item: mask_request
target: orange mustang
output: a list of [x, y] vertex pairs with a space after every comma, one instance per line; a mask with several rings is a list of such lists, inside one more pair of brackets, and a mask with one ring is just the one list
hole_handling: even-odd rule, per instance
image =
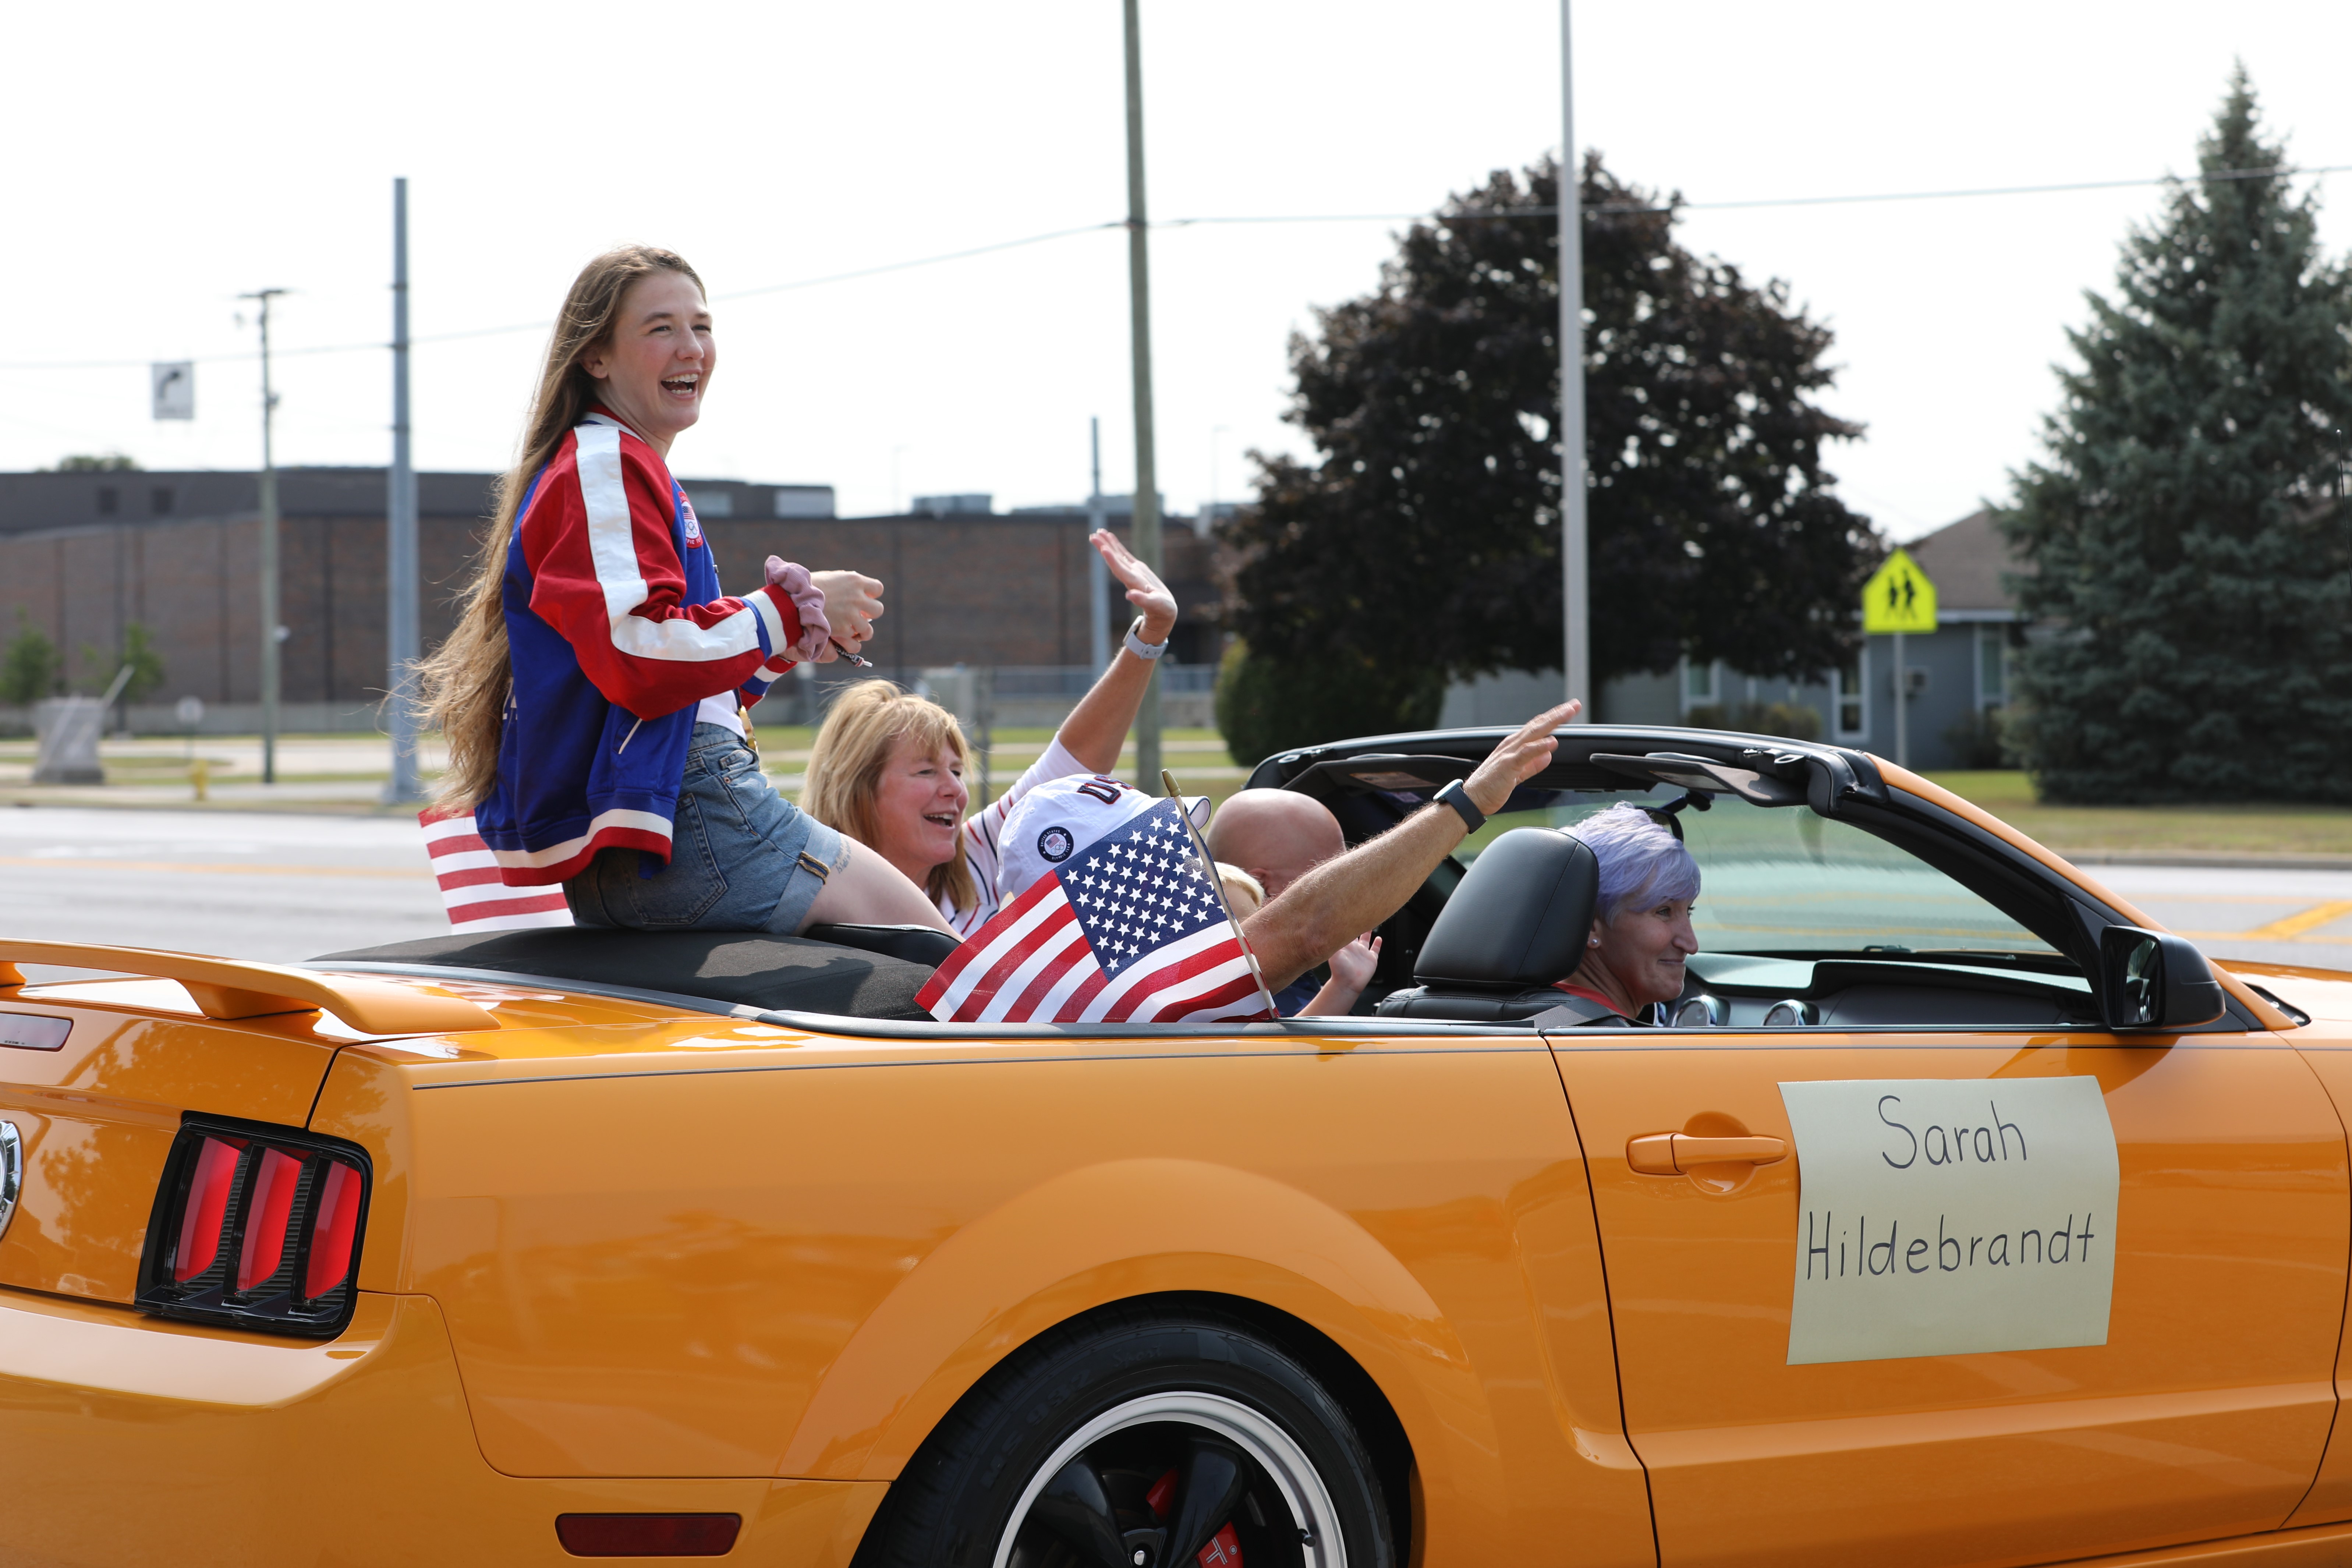
[[[31, 940], [0, 947], [0, 1564], [536, 1564], [598, 1557], [935, 1568], [1714, 1564], [2336, 1563], [2352, 1560], [2352, 1421], [2338, 1419], [2352, 1207], [2343, 1110], [2352, 1106], [2352, 976], [2206, 961], [2057, 858], [1937, 786], [1856, 752], [1717, 732], [1585, 728], [1389, 923], [1371, 1016], [1250, 1026], [942, 1026], [910, 1006], [938, 952], [908, 930], [833, 928], [829, 941], [543, 930], [413, 942], [288, 968]], [[1555, 991], [1594, 921], [1591, 850], [1559, 828], [1625, 800], [1673, 826], [1704, 874], [1685, 993], [1629, 1022]], [[1388, 736], [1271, 759], [1254, 781], [1317, 795], [1360, 841], [1468, 772], [1499, 731]], [[121, 977], [26, 984], [27, 961]]]

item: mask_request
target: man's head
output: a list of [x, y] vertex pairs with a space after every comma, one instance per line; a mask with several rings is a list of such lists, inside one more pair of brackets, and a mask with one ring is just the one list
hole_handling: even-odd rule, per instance
[[1259, 788], [1239, 791], [1215, 811], [1205, 837], [1213, 859], [1241, 868], [1260, 883], [1269, 902], [1312, 868], [1344, 853], [1347, 847], [1341, 827], [1328, 808], [1306, 795], [1277, 789]]

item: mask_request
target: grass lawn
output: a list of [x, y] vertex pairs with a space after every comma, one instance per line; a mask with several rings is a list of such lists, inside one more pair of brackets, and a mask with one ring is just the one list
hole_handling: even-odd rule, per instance
[[2047, 805], [2038, 803], [2023, 772], [1944, 772], [1927, 776], [2056, 850], [2252, 852], [2284, 854], [2352, 854], [2352, 809], [2260, 804], [2197, 805]]

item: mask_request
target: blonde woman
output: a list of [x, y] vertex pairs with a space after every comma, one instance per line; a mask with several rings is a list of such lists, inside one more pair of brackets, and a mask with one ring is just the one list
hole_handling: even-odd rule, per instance
[[1052, 778], [1110, 773], [1177, 617], [1176, 601], [1160, 579], [1106, 530], [1090, 538], [1139, 613], [1112, 663], [1062, 725], [1044, 754], [999, 798], [968, 821], [970, 749], [953, 716], [933, 702], [877, 679], [853, 686], [833, 703], [814, 743], [801, 805], [809, 816], [875, 850], [928, 894], [940, 915], [956, 932], [967, 935], [996, 911], [1000, 835], [1010, 810], [1036, 784]]
[[853, 646], [869, 633], [881, 584], [852, 573], [812, 574], [770, 556], [763, 584], [741, 598], [722, 594], [710, 547], [667, 462], [674, 439], [698, 420], [718, 352], [700, 279], [674, 252], [628, 246], [594, 258], [574, 280], [558, 320], [517, 464], [500, 484], [496, 512], [456, 631], [422, 668], [428, 705], [450, 744], [441, 805], [472, 813], [508, 886], [560, 885], [582, 926], [795, 931], [820, 921], [946, 925], [925, 896], [884, 858], [865, 852], [774, 794], [749, 748], [740, 711], [796, 661], [830, 658], [834, 636]]

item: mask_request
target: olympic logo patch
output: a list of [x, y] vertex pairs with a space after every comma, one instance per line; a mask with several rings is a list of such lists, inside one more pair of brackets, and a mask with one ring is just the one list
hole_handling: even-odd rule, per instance
[[1055, 826], [1045, 828], [1040, 835], [1036, 844], [1037, 851], [1044, 859], [1052, 863], [1058, 863], [1067, 858], [1074, 852], [1075, 843], [1072, 834], [1065, 827]]

